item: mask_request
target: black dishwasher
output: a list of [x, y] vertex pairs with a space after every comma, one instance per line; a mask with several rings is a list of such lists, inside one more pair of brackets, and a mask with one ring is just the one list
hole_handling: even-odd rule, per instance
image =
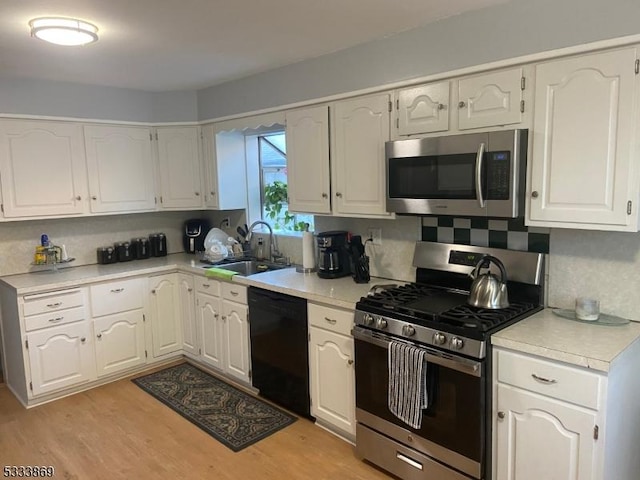
[[248, 288], [249, 321], [251, 345], [252, 377], [252, 385], [259, 390], [260, 395], [304, 417], [310, 418], [308, 342], [307, 309], [306, 300], [301, 298], [253, 287]]

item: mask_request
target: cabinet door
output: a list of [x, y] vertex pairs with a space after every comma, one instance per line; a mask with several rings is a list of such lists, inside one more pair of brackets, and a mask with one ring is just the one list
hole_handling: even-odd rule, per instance
[[223, 337], [224, 343], [224, 349], [226, 353], [225, 362], [225, 369], [226, 373], [239, 379], [246, 383], [250, 383], [250, 359], [249, 340], [248, 317], [248, 306], [228, 301], [223, 299], [223, 311], [224, 333]]
[[409, 135], [445, 131], [449, 130], [450, 94], [450, 84], [448, 80], [443, 82], [404, 89], [398, 92], [397, 105], [397, 135]]
[[205, 206], [222, 210], [243, 209], [247, 207], [247, 176], [245, 156], [245, 146], [244, 135], [240, 132], [229, 132], [216, 134], [214, 125], [210, 124], [202, 127], [203, 153], [203, 160], [205, 176]]
[[389, 140], [389, 94], [383, 94], [339, 102], [335, 104], [333, 128], [333, 147], [334, 171], [332, 179], [335, 187], [333, 194], [334, 213], [340, 215], [389, 216], [385, 208], [386, 201], [385, 172], [385, 142]]
[[196, 208], [201, 207], [203, 202], [201, 195], [202, 186], [201, 181], [198, 127], [169, 127], [157, 129], [158, 149], [158, 160], [161, 188], [161, 203], [164, 208]]
[[289, 210], [293, 212], [318, 213], [331, 213], [330, 197], [329, 140], [329, 106], [311, 108], [286, 112], [287, 175], [289, 202]]
[[543, 479], [566, 480], [595, 480], [600, 477], [597, 468], [594, 429], [596, 425], [596, 414], [585, 409], [502, 384], [498, 384], [497, 393], [497, 403], [498, 417], [495, 430], [497, 436], [496, 461], [497, 480], [538, 480]]
[[311, 326], [309, 330], [310, 334], [309, 362], [310, 370], [310, 390], [312, 401], [311, 412], [314, 417], [321, 419], [338, 428], [348, 434], [355, 435], [355, 379], [353, 361], [353, 338]]
[[85, 157], [81, 126], [63, 122], [48, 122], [9, 120], [1, 120], [0, 125], [0, 164], [3, 208], [5, 217], [22, 217], [60, 215], [77, 215], [85, 212], [87, 191]]
[[126, 370], [145, 363], [145, 342], [142, 309], [126, 312], [94, 319], [94, 328], [97, 371], [98, 377]]
[[223, 348], [224, 346], [223, 337], [224, 331], [221, 316], [221, 298], [201, 293], [197, 293], [196, 298], [198, 325], [200, 333], [201, 345], [201, 360], [206, 364], [224, 371], [225, 366], [224, 361], [225, 357]]
[[31, 372], [32, 391], [34, 396], [73, 386], [96, 379], [95, 356], [90, 324], [86, 321], [73, 324], [50, 328], [27, 334], [28, 350]]
[[182, 327], [182, 348], [185, 352], [195, 356], [199, 355], [198, 331], [196, 322], [195, 305], [194, 280], [192, 275], [182, 274], [178, 274], [179, 302], [179, 316]]
[[531, 175], [531, 193], [529, 214], [532, 225], [604, 229], [635, 230], [637, 222], [636, 205], [627, 202], [637, 202], [637, 173], [632, 161], [635, 154], [635, 140], [637, 80], [633, 67], [636, 57], [636, 48], [629, 48], [610, 52], [588, 55], [541, 64], [536, 67], [536, 76], [533, 153]]
[[180, 317], [178, 308], [179, 304], [179, 296], [177, 278], [175, 274], [150, 277], [150, 302], [152, 334], [153, 356], [156, 357], [178, 351], [182, 349], [182, 333]]
[[85, 126], [84, 130], [91, 201], [91, 212], [143, 211], [155, 209], [155, 188], [153, 162], [151, 143], [151, 129], [142, 127], [99, 126]]
[[459, 130], [520, 123], [524, 114], [521, 110], [521, 102], [523, 98], [523, 83], [524, 73], [522, 67], [509, 70], [496, 72], [460, 79], [458, 83], [458, 126]]

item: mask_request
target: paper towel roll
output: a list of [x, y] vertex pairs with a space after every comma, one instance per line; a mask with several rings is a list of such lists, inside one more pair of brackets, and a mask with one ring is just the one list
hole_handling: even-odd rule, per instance
[[307, 231], [303, 232], [302, 241], [302, 246], [303, 268], [307, 269], [311, 269], [315, 268], [315, 251], [314, 238], [313, 233]]

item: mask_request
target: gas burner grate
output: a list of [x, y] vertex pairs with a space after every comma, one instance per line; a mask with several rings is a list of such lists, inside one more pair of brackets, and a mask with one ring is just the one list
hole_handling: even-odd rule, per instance
[[370, 296], [364, 297], [361, 301], [367, 304], [383, 307], [392, 310], [396, 310], [405, 305], [421, 298], [440, 294], [441, 290], [417, 284], [409, 284], [379, 291]]
[[460, 327], [478, 329], [483, 331], [508, 321], [516, 317], [536, 308], [535, 305], [527, 303], [517, 303], [503, 309], [485, 309], [464, 305], [457, 306], [441, 314], [440, 321], [447, 324]]

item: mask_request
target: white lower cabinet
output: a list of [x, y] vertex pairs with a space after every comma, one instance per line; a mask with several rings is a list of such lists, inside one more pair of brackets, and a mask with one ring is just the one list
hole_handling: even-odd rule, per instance
[[145, 363], [145, 342], [143, 316], [142, 310], [135, 310], [94, 319], [95, 348], [97, 371], [98, 377], [122, 371], [141, 365]]
[[185, 354], [197, 358], [199, 354], [198, 332], [195, 308], [195, 301], [194, 280], [192, 275], [178, 273], [179, 302], [179, 315], [182, 327], [182, 349]]
[[224, 370], [224, 363], [222, 338], [223, 332], [221, 314], [221, 299], [218, 297], [198, 292], [196, 295], [196, 315], [200, 337], [200, 360], [204, 363], [220, 370]]
[[149, 277], [149, 289], [150, 293], [149, 302], [152, 339], [152, 352], [153, 358], [178, 352], [182, 349], [182, 324], [179, 310], [180, 300], [177, 273]]
[[[250, 359], [249, 338], [248, 315], [248, 306], [227, 299], [223, 299], [222, 303], [223, 337], [225, 356], [224, 369], [226, 373], [240, 380], [245, 383], [250, 383]], [[246, 290], [246, 287], [238, 287], [241, 288]]]
[[329, 307], [308, 302], [310, 387], [311, 403], [311, 413], [320, 424], [351, 440], [355, 439], [355, 387], [354, 346], [350, 331], [353, 324], [354, 312]]
[[26, 335], [28, 355], [31, 373], [31, 392], [35, 396], [88, 382], [96, 378], [96, 367], [94, 349], [91, 332], [91, 325], [87, 320], [76, 323], [47, 328], [39, 331], [31, 332]]

